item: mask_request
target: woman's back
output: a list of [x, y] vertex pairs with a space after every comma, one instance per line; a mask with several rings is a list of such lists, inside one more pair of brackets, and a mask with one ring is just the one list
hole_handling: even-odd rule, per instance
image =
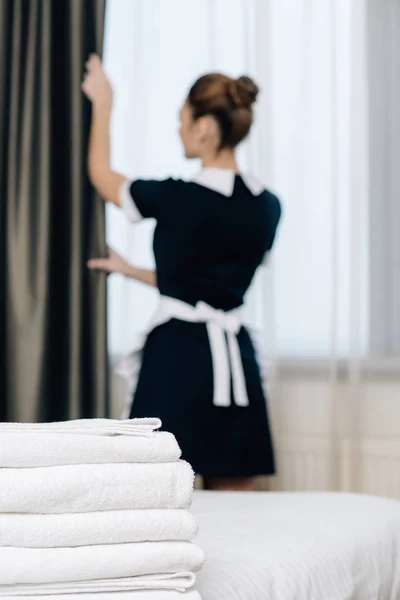
[[218, 309], [229, 310], [240, 306], [257, 268], [272, 245], [281, 210], [279, 200], [254, 179], [239, 175], [230, 170], [205, 169], [191, 182], [170, 179], [158, 182], [140, 181], [131, 185], [131, 195], [139, 211], [156, 217], [158, 222], [154, 240], [154, 249], [157, 268], [158, 285], [162, 295], [177, 298], [193, 305], [200, 300]]

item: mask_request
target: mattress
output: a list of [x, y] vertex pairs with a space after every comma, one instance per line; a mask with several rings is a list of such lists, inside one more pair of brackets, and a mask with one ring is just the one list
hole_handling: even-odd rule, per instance
[[327, 493], [265, 493], [195, 492], [193, 510], [201, 528], [198, 542], [205, 551], [206, 563], [199, 575], [197, 585], [203, 600], [400, 600], [400, 503], [396, 501], [358, 495]]

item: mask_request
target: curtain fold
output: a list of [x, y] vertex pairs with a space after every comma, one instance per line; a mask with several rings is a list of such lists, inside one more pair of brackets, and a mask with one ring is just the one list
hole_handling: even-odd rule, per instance
[[0, 229], [2, 250], [0, 259], [1, 311], [0, 419], [4, 420], [27, 421], [43, 421], [106, 415], [108, 411], [106, 333], [106, 278], [87, 272], [86, 263], [89, 256], [103, 254], [105, 250], [105, 226], [104, 207], [91, 188], [85, 172], [91, 106], [81, 93], [80, 86], [85, 60], [90, 52], [101, 52], [105, 0], [4, 0], [0, 6], [0, 139]]

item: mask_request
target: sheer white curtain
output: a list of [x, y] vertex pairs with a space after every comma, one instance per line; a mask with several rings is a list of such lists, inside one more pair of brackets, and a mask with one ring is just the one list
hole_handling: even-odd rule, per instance
[[370, 220], [371, 224], [370, 247], [370, 297], [370, 350], [375, 356], [396, 357], [397, 365], [400, 354], [400, 237], [398, 232], [400, 220], [400, 121], [399, 116], [400, 92], [400, 2], [396, 0], [387, 0], [381, 3], [374, 0], [367, 0], [368, 16], [369, 85], [370, 105], [369, 115], [370, 127]]
[[[329, 359], [333, 374], [339, 357], [350, 358], [355, 370], [368, 346], [368, 241], [367, 168], [368, 148], [365, 55], [365, 2], [344, 0], [181, 0], [108, 0], [106, 27], [105, 63], [116, 92], [112, 126], [112, 159], [114, 167], [132, 177], [188, 176], [199, 168], [183, 159], [177, 132], [177, 113], [191, 82], [204, 72], [219, 69], [235, 76], [245, 73], [255, 77], [263, 89], [252, 139], [239, 151], [242, 169], [254, 173], [280, 196], [285, 210], [271, 266], [260, 271], [247, 298], [248, 321], [260, 328], [265, 349], [271, 357]], [[114, 278], [109, 281], [110, 350], [113, 354], [128, 351], [155, 308], [156, 293], [137, 284]], [[137, 265], [153, 265], [151, 245], [153, 223], [131, 226], [112, 208], [108, 214], [109, 243]]]

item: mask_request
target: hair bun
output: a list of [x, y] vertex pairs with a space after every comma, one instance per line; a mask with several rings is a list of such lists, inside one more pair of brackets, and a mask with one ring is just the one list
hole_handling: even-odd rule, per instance
[[258, 87], [250, 77], [246, 76], [242, 76], [237, 79], [232, 80], [229, 84], [229, 94], [234, 104], [238, 108], [245, 108], [250, 109], [255, 102], [256, 102], [259, 91]]

